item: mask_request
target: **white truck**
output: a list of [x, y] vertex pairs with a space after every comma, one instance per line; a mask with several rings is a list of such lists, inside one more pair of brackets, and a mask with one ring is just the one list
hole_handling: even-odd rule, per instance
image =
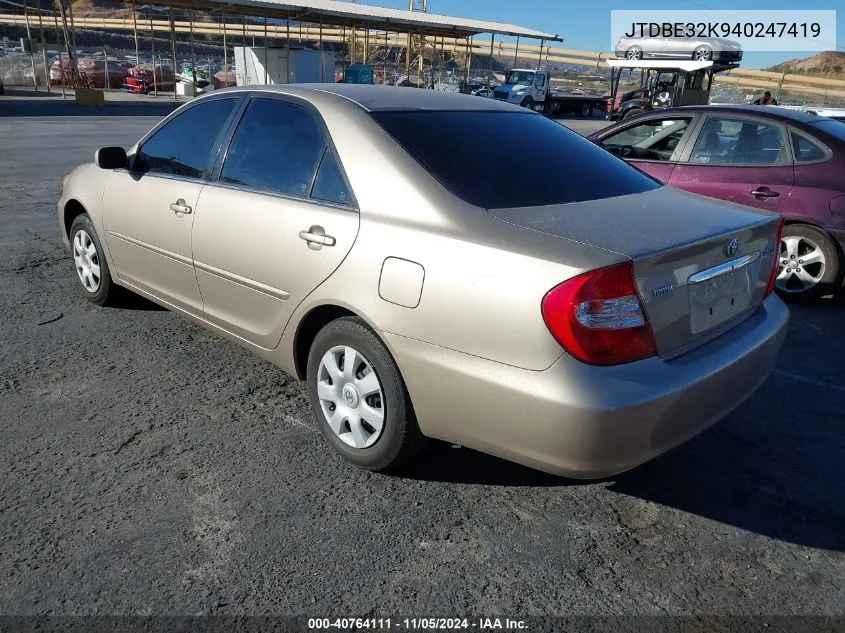
[[236, 82], [237, 86], [286, 84], [295, 83], [333, 83], [335, 79], [335, 54], [331, 51], [292, 49], [281, 47], [234, 47]]
[[505, 82], [493, 89], [492, 98], [535, 110], [539, 108], [545, 113], [552, 114], [574, 113], [578, 116], [590, 117], [594, 110], [606, 111], [608, 101], [606, 97], [586, 94], [575, 94], [552, 88], [550, 76], [547, 71], [538, 69], [513, 69], [506, 74]]

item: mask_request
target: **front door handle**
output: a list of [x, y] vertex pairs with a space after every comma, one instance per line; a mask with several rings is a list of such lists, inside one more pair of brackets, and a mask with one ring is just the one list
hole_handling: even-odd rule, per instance
[[190, 206], [186, 205], [185, 200], [180, 198], [174, 203], [170, 203], [170, 209], [177, 214], [188, 214], [192, 213], [192, 209]]
[[315, 225], [310, 227], [307, 231], [299, 231], [299, 237], [308, 243], [308, 247], [314, 250], [318, 250], [324, 246], [334, 246], [336, 242], [335, 238], [325, 234], [325, 228]]
[[775, 198], [781, 195], [777, 192], [773, 191], [767, 187], [758, 187], [758, 188], [750, 192], [750, 194], [758, 198], [764, 198], [762, 199], [771, 198]]

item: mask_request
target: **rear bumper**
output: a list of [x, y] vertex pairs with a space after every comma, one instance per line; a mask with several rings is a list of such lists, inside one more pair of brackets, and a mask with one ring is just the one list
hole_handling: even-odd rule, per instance
[[391, 334], [383, 335], [399, 364], [409, 390], [422, 431], [427, 435], [470, 447], [555, 474], [584, 479], [597, 478], [628, 470], [686, 441], [712, 425], [746, 400], [766, 379], [783, 344], [789, 312], [783, 302], [773, 295], [745, 322], [711, 342], [668, 362], [656, 358], [617, 367], [591, 367], [564, 355], [547, 370], [539, 372], [515, 368]]

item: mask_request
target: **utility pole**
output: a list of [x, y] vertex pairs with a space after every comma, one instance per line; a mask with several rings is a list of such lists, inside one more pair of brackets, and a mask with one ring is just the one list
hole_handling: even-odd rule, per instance
[[39, 8], [38, 11], [38, 17], [42, 50], [42, 57], [45, 73], [45, 80], [47, 93], [51, 95], [51, 87], [50, 74], [47, 57], [46, 46], [46, 38], [44, 29], [42, 16], [43, 10]]
[[[421, 34], [418, 38], [419, 44], [418, 67], [418, 80], [422, 81], [424, 58], [424, 51], [425, 39]], [[409, 11], [414, 12], [427, 12], [427, 6], [428, 0], [409, 0]], [[409, 31], [408, 40], [406, 66], [406, 75], [409, 75], [410, 71], [411, 57], [413, 45], [413, 38]]]
[[64, 5], [64, 0], [57, 0], [58, 7], [59, 7], [62, 24], [62, 29], [68, 60], [68, 67], [70, 75], [70, 87], [74, 90], [77, 86], [77, 77], [75, 56], [72, 51], [72, 45], [68, 28], [67, 16]]
[[31, 34], [30, 30], [28, 8], [26, 0], [23, 3], [27, 40], [27, 52], [29, 53], [31, 64], [31, 68], [33, 75], [33, 79], [34, 89], [37, 94], [38, 90], [38, 81], [34, 55]]

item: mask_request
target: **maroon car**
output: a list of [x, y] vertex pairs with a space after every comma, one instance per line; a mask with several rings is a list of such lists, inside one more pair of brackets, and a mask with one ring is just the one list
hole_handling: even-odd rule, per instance
[[845, 123], [810, 113], [769, 106], [712, 105], [665, 109], [623, 121], [593, 134], [590, 139], [666, 184], [692, 192], [776, 212], [786, 218], [776, 287], [784, 295], [810, 297], [828, 292], [841, 284], [840, 274], [845, 267]]

